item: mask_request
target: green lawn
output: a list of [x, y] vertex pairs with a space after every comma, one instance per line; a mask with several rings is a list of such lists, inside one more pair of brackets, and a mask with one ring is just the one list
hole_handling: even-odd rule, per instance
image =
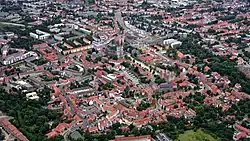
[[192, 130], [187, 131], [183, 134], [179, 135], [178, 139], [175, 141], [218, 141], [218, 139], [216, 139], [209, 134], [206, 133], [200, 129], [199, 128], [196, 132]]

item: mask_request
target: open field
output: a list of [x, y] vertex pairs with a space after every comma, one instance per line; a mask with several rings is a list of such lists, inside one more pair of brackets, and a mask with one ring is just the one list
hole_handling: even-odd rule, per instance
[[196, 132], [192, 130], [187, 131], [183, 134], [179, 135], [178, 139], [175, 141], [218, 141], [218, 139], [216, 139], [209, 134], [206, 133], [200, 129], [199, 128]]

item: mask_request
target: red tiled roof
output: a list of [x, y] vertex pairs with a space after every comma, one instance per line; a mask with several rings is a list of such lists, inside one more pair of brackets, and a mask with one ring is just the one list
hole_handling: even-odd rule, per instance
[[49, 47], [47, 43], [39, 43], [41, 44], [36, 44], [32, 46], [35, 47], [44, 48]]
[[89, 127], [88, 130], [90, 132], [97, 132], [98, 131], [98, 127], [96, 126], [91, 126], [93, 127]]
[[70, 124], [64, 123], [59, 123], [55, 129], [53, 130], [59, 133], [63, 132], [64, 130], [70, 126]]
[[146, 139], [150, 139], [152, 141], [154, 140], [152, 139], [151, 135], [144, 135], [142, 136], [137, 136], [123, 137], [117, 137], [116, 136], [115, 141], [132, 141]]
[[241, 132], [235, 135], [236, 140], [238, 140], [246, 136], [247, 134], [245, 132]]
[[76, 121], [81, 122], [83, 120], [77, 115], [75, 115], [74, 118]]
[[250, 134], [250, 129], [248, 129], [244, 127], [239, 124], [236, 124], [235, 127], [236, 128], [241, 131], [246, 132], [244, 133]]
[[58, 133], [56, 131], [52, 131], [49, 133], [45, 135], [49, 138], [51, 138], [57, 135]]
[[22, 141], [28, 141], [28, 140], [17, 128], [8, 121], [7, 117], [1, 117], [0, 120], [0, 124], [1, 124], [5, 127], [3, 128], [7, 128], [7, 131], [8, 129], [11, 133], [12, 134], [19, 140]]

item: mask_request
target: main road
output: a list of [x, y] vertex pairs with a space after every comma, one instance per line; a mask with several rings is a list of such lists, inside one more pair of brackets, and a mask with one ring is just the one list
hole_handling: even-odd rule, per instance
[[120, 26], [124, 28], [124, 31], [125, 33], [129, 31], [130, 29], [127, 28], [123, 19], [122, 16], [121, 12], [116, 12], [115, 15], [116, 20], [117, 20], [120, 25]]

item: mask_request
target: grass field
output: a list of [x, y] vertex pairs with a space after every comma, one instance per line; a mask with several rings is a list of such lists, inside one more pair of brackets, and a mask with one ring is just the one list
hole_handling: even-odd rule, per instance
[[199, 128], [196, 132], [192, 130], [187, 131], [183, 134], [179, 135], [178, 139], [175, 141], [218, 141], [220, 140], [216, 139], [209, 134], [206, 133], [200, 129]]

